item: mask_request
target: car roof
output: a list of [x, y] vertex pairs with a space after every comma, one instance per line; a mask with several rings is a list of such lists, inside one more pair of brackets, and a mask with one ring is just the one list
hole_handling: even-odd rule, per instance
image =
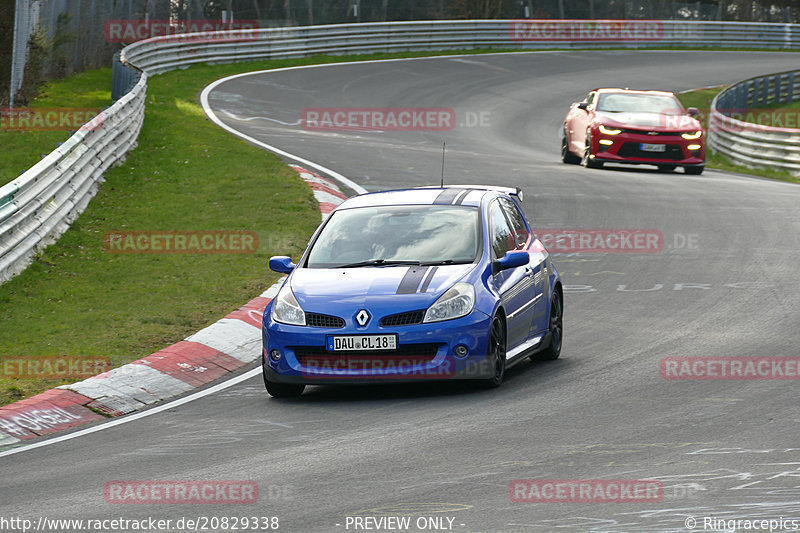
[[643, 90], [623, 88], [597, 88], [593, 90], [593, 92], [604, 93], [612, 93], [635, 94], [647, 94], [669, 96], [674, 96], [674, 92], [655, 90]]
[[444, 187], [435, 186], [366, 193], [346, 200], [336, 209], [345, 209], [359, 207], [369, 207], [393, 205], [459, 205], [476, 207], [480, 205], [483, 198], [486, 194], [504, 195], [522, 197], [522, 191], [516, 188], [481, 185], [449, 185]]

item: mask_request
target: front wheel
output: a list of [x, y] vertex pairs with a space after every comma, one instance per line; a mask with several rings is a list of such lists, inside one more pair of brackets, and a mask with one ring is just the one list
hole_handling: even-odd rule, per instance
[[700, 165], [698, 166], [684, 167], [684, 170], [686, 174], [693, 175], [701, 175], [704, 170], [704, 165]]
[[591, 135], [587, 133], [585, 146], [584, 153], [582, 160], [582, 165], [587, 168], [591, 168], [598, 169], [603, 167], [603, 161], [597, 161], [596, 158], [592, 157], [591, 146], [592, 142]]
[[487, 362], [492, 365], [493, 375], [489, 378], [482, 380], [479, 384], [484, 388], [494, 388], [499, 387], [503, 380], [506, 366], [506, 331], [504, 322], [500, 316], [495, 316], [492, 321], [487, 353]]
[[262, 373], [266, 391], [273, 397], [278, 398], [299, 397], [303, 392], [306, 385], [298, 384], [291, 384], [279, 383], [271, 381], [267, 378], [266, 365], [262, 360]]
[[550, 345], [538, 354], [540, 359], [547, 360], [556, 360], [560, 356], [563, 339], [563, 302], [560, 292], [554, 292], [553, 299], [551, 305], [549, 325], [550, 339]]
[[675, 170], [676, 169], [676, 165], [658, 165], [658, 170], [661, 172], [671, 172]]

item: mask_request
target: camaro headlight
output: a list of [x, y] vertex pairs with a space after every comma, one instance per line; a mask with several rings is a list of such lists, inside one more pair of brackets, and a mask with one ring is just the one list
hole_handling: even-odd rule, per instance
[[690, 132], [686, 132], [681, 134], [681, 137], [687, 140], [693, 140], [699, 138], [702, 134], [702, 130], [697, 130], [699, 131]]
[[271, 314], [273, 320], [277, 322], [293, 325], [306, 326], [305, 314], [296, 299], [287, 281], [280, 290], [274, 301]]
[[468, 315], [474, 307], [475, 299], [475, 294], [474, 287], [468, 283], [457, 283], [443, 294], [435, 303], [428, 308], [424, 318], [424, 323], [443, 321], [459, 318]]
[[617, 129], [609, 128], [603, 125], [599, 125], [599, 132], [608, 135], [616, 135], [620, 134], [622, 130], [621, 129]]

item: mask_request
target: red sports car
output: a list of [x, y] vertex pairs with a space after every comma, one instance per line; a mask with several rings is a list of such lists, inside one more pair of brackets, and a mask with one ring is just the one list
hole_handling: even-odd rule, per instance
[[673, 93], [660, 91], [648, 91], [611, 88], [599, 88], [590, 92], [583, 101], [572, 105], [564, 120], [561, 152], [564, 163], [579, 163], [592, 168], [600, 168], [605, 163], [646, 164], [657, 165], [660, 170], [670, 171], [681, 165], [687, 174], [701, 174], [704, 168], [705, 156], [705, 133], [700, 122], [694, 117], [699, 113], [695, 107], [685, 110]]

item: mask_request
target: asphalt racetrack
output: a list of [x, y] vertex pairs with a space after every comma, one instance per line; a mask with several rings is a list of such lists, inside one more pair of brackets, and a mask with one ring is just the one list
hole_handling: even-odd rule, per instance
[[[333, 170], [369, 190], [439, 184], [443, 141], [447, 143], [445, 182], [521, 186], [526, 214], [542, 233], [565, 229], [645, 230], [662, 236], [659, 248], [642, 253], [560, 253], [553, 256], [565, 282], [565, 342], [558, 362], [524, 362], [508, 372], [502, 388], [482, 392], [460, 383], [338, 388], [312, 386], [297, 400], [270, 400], [259, 376], [197, 400], [127, 424], [0, 459], [0, 516], [67, 518], [160, 518], [246, 516], [279, 517], [280, 532], [361, 532], [381, 517], [411, 517], [412, 531], [507, 532], [597, 532], [724, 531], [715, 520], [799, 519], [796, 527], [775, 530], [800, 531], [800, 406], [796, 379], [672, 380], [661, 376], [662, 359], [682, 357], [795, 357], [799, 355], [800, 189], [796, 185], [708, 170], [700, 176], [659, 172], [649, 167], [610, 167], [597, 171], [559, 162], [560, 126], [568, 106], [595, 87], [614, 86], [681, 91], [796, 68], [798, 56], [792, 53], [647, 51], [577, 51], [470, 56], [340, 65], [255, 74], [220, 83], [208, 98], [219, 119], [242, 133]], [[247, 505], [118, 505], [105, 502], [102, 489], [111, 480], [250, 480], [259, 484], [259, 503]], [[306, 128], [299, 121], [311, 108], [452, 108], [456, 127], [441, 131], [326, 131]], [[630, 502], [575, 503], [553, 495], [548, 503], [512, 502], [514, 480], [658, 480], [661, 497]]]

